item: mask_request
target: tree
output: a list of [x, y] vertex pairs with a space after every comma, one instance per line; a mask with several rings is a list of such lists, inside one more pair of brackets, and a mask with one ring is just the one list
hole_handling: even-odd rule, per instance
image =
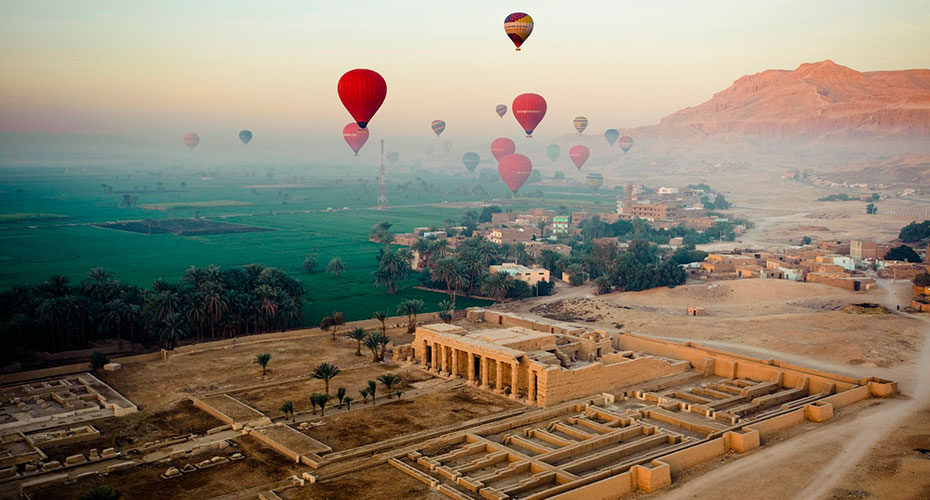
[[346, 396], [343, 400], [346, 406], [347, 411], [351, 411], [351, 403], [355, 401], [354, 398], [350, 397], [351, 396]]
[[329, 395], [329, 381], [340, 373], [340, 369], [331, 363], [325, 362], [317, 366], [310, 376], [315, 379], [323, 380], [325, 387], [325, 395]]
[[397, 290], [397, 283], [408, 276], [411, 268], [409, 251], [403, 249], [393, 253], [389, 252], [384, 252], [379, 260], [379, 266], [378, 270], [374, 272], [376, 285], [385, 287], [388, 294], [393, 295]]
[[386, 321], [388, 317], [386, 312], [375, 311], [373, 314], [373, 318], [377, 320], [381, 323], [381, 334], [386, 336]]
[[372, 353], [372, 361], [375, 362], [383, 361], [387, 344], [391, 341], [391, 338], [378, 332], [370, 333], [366, 338], [364, 342], [366, 346]]
[[92, 354], [91, 361], [91, 365], [94, 370], [99, 370], [103, 368], [103, 367], [110, 362], [109, 358], [102, 351], [95, 350]]
[[353, 340], [357, 342], [356, 356], [361, 356], [361, 349], [362, 343], [368, 335], [368, 332], [362, 327], [357, 327], [350, 331], [348, 337]]
[[481, 292], [486, 295], [494, 297], [498, 301], [502, 301], [507, 294], [514, 286], [514, 278], [509, 274], [500, 270], [499, 272], [490, 274], [483, 280], [481, 287]]
[[390, 230], [393, 224], [387, 221], [383, 221], [373, 226], [369, 233], [369, 239], [373, 240], [385, 245], [384, 253], [390, 253], [390, 245], [395, 241], [395, 235]]
[[442, 321], [447, 324], [451, 323], [454, 317], [454, 306], [451, 302], [447, 300], [442, 300], [437, 305], [439, 309], [439, 316]]
[[285, 400], [279, 410], [285, 415], [285, 420], [290, 413], [292, 420], [295, 420], [294, 411], [294, 403], [290, 400]]
[[812, 238], [808, 236], [804, 236], [801, 240], [801, 244], [802, 246], [811, 244], [812, 240]]
[[369, 380], [367, 382], [367, 390], [372, 399], [373, 404], [374, 403], [376, 399], [376, 393], [377, 385], [375, 381]]
[[318, 404], [321, 410], [321, 416], [325, 416], [325, 407], [328, 401], [332, 398], [327, 394], [318, 394], [317, 400], [317, 404]]
[[930, 237], [930, 220], [926, 220], [919, 223], [913, 222], [905, 226], [900, 230], [899, 237], [900, 240], [905, 243], [914, 243]]
[[920, 287], [930, 287], [930, 276], [927, 272], [923, 272], [923, 273], [916, 275], [913, 280], [913, 284]]
[[398, 314], [406, 315], [408, 319], [407, 333], [414, 333], [417, 323], [416, 319], [418, 314], [425, 308], [424, 301], [417, 299], [411, 299], [403, 302], [398, 306], [397, 311]]
[[336, 397], [338, 401], [339, 408], [341, 409], [346, 396], [346, 388], [344, 387], [340, 387], [337, 389], [337, 393]]
[[346, 267], [345, 263], [340, 257], [335, 257], [331, 259], [326, 268], [327, 272], [337, 278], [346, 271]]
[[85, 492], [79, 498], [79, 500], [118, 500], [122, 498], [122, 493], [118, 490], [114, 489], [107, 485], [101, 485]]
[[307, 255], [303, 262], [302, 267], [306, 273], [313, 273], [316, 268], [317, 268], [319, 264], [316, 258], [312, 255]]
[[466, 272], [462, 267], [458, 260], [453, 258], [444, 258], [437, 261], [435, 265], [430, 271], [430, 276], [433, 281], [442, 281], [446, 284], [446, 289], [452, 301], [452, 309], [454, 309], [456, 297], [461, 288], [467, 285], [465, 276]]
[[889, 250], [884, 257], [885, 260], [905, 261], [907, 262], [916, 263], [921, 261], [920, 256], [910, 247], [906, 245], [900, 245]]
[[338, 327], [345, 324], [344, 313], [336, 311], [338, 312], [334, 312], [331, 318], [332, 322], [332, 330], [331, 332], [332, 340], [336, 340], [337, 333]]
[[609, 293], [612, 291], [612, 283], [610, 279], [606, 276], [601, 276], [594, 280], [596, 288], [596, 294], [601, 295]]
[[[322, 318], [320, 323], [319, 328], [324, 331], [330, 331], [333, 326], [333, 318], [328, 316]], [[335, 335], [332, 335], [332, 338], [335, 339]]]
[[878, 210], [878, 208], [875, 204], [870, 202], [870, 203], [866, 205], [866, 213], [869, 215], [873, 215], [877, 214]]
[[253, 364], [259, 364], [262, 369], [261, 377], [266, 375], [266, 368], [270, 360], [272, 355], [269, 353], [258, 353], [253, 360]]
[[389, 373], [383, 374], [376, 379], [383, 384], [387, 388], [388, 399], [392, 398], [391, 397], [391, 390], [392, 386], [399, 384], [401, 382], [401, 378], [394, 374]]
[[313, 393], [309, 396], [309, 400], [312, 406], [313, 410], [312, 409], [314, 416], [316, 413], [316, 407], [318, 406], [320, 394], [318, 393]]
[[363, 398], [364, 403], [367, 404], [368, 402], [368, 398], [370, 394], [367, 388], [360, 390], [359, 393]]

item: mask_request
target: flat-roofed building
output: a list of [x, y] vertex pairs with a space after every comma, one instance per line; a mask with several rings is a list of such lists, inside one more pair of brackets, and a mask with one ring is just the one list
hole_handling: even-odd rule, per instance
[[532, 241], [536, 235], [536, 231], [531, 228], [498, 228], [490, 230], [487, 239], [497, 244], [526, 243]]
[[630, 212], [632, 216], [649, 220], [661, 221], [676, 220], [678, 211], [676, 207], [662, 204], [633, 204], [630, 208]]
[[529, 267], [514, 263], [504, 263], [499, 265], [492, 265], [489, 269], [491, 273], [504, 272], [510, 275], [515, 279], [526, 282], [529, 286], [534, 286], [540, 281], [549, 281], [550, 273], [548, 269], [539, 267]]

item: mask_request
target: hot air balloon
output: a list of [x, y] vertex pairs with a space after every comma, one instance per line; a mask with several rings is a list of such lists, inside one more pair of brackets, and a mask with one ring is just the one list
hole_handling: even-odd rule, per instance
[[622, 150], [626, 153], [632, 148], [633, 144], [633, 139], [629, 136], [624, 136], [619, 138], [618, 143]]
[[366, 128], [368, 123], [381, 106], [386, 96], [387, 90], [386, 82], [379, 73], [367, 69], [354, 69], [344, 74], [340, 79], [337, 87], [339, 96], [343, 104], [360, 128]]
[[505, 156], [515, 153], [515, 142], [508, 138], [502, 137], [494, 140], [491, 144], [491, 151], [496, 160], [500, 161]]
[[586, 128], [588, 124], [588, 119], [583, 116], [579, 116], [574, 119], [573, 124], [580, 135]]
[[509, 154], [499, 160], [498, 168], [501, 178], [513, 193], [517, 192], [531, 175], [532, 165], [530, 159], [523, 155], [519, 154]]
[[560, 154], [560, 146], [557, 144], [550, 144], [547, 148], [547, 153], [553, 163], [559, 156]]
[[590, 155], [590, 151], [586, 146], [582, 145], [574, 145], [570, 150], [569, 155], [572, 161], [576, 166], [580, 170], [585, 163], [588, 159]]
[[345, 126], [343, 130], [343, 135], [344, 139], [356, 156], [367, 141], [369, 137], [369, 130], [366, 128], [360, 128], [357, 123], [351, 122]]
[[604, 179], [602, 175], [598, 173], [589, 173], [586, 178], [586, 185], [594, 191], [597, 191], [602, 184]]
[[505, 32], [512, 41], [516, 47], [516, 51], [520, 51], [523, 44], [533, 31], [534, 23], [532, 18], [526, 13], [517, 12], [509, 15], [505, 18], [504, 25]]
[[253, 136], [252, 132], [249, 130], [241, 130], [238, 135], [240, 140], [246, 145], [250, 142]]
[[500, 104], [496, 106], [496, 111], [498, 115], [502, 118], [506, 113], [508, 109], [506, 105]]
[[434, 120], [431, 125], [433, 131], [438, 137], [442, 134], [446, 127], [445, 121], [439, 120]]
[[480, 161], [480, 156], [476, 153], [472, 152], [468, 152], [463, 155], [463, 162], [465, 166], [469, 172], [473, 172], [477, 166]]
[[388, 161], [392, 164], [393, 164], [399, 159], [399, 155], [396, 151], [391, 151], [385, 154]]
[[199, 144], [200, 140], [199, 135], [195, 133], [191, 132], [184, 135], [183, 140], [184, 144], [191, 150], [192, 150]]
[[432, 145], [428, 145], [424, 147], [424, 151], [429, 157], [434, 151], [434, 146]]
[[615, 129], [609, 129], [605, 131], [604, 136], [611, 147], [616, 141], [619, 137], [619, 131]]
[[442, 149], [447, 153], [451, 151], [453, 148], [453, 143], [450, 141], [444, 141], [441, 145]]
[[528, 137], [532, 137], [533, 132], [545, 116], [547, 108], [547, 104], [544, 98], [538, 94], [530, 93], [526, 93], [518, 96], [514, 99], [511, 109], [514, 116], [526, 133]]

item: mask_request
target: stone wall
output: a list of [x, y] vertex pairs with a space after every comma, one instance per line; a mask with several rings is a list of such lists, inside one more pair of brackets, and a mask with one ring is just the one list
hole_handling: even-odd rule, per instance
[[650, 357], [641, 357], [610, 364], [594, 363], [577, 368], [565, 369], [554, 367], [540, 372], [537, 383], [538, 397], [540, 406], [547, 406], [603, 392], [613, 388], [631, 385], [677, 373], [686, 372], [691, 368], [687, 361], [671, 361]]

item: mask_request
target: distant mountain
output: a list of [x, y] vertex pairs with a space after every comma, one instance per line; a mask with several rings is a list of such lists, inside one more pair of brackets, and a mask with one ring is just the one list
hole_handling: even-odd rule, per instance
[[687, 130], [707, 136], [746, 136], [761, 139], [788, 140], [860, 140], [883, 139], [906, 141], [930, 139], [930, 70], [922, 69], [898, 71], [860, 72], [827, 60], [820, 62], [803, 64], [794, 70], [768, 70], [757, 74], [744, 76], [703, 104], [683, 109], [664, 118], [652, 132], [657, 135], [680, 136]]

